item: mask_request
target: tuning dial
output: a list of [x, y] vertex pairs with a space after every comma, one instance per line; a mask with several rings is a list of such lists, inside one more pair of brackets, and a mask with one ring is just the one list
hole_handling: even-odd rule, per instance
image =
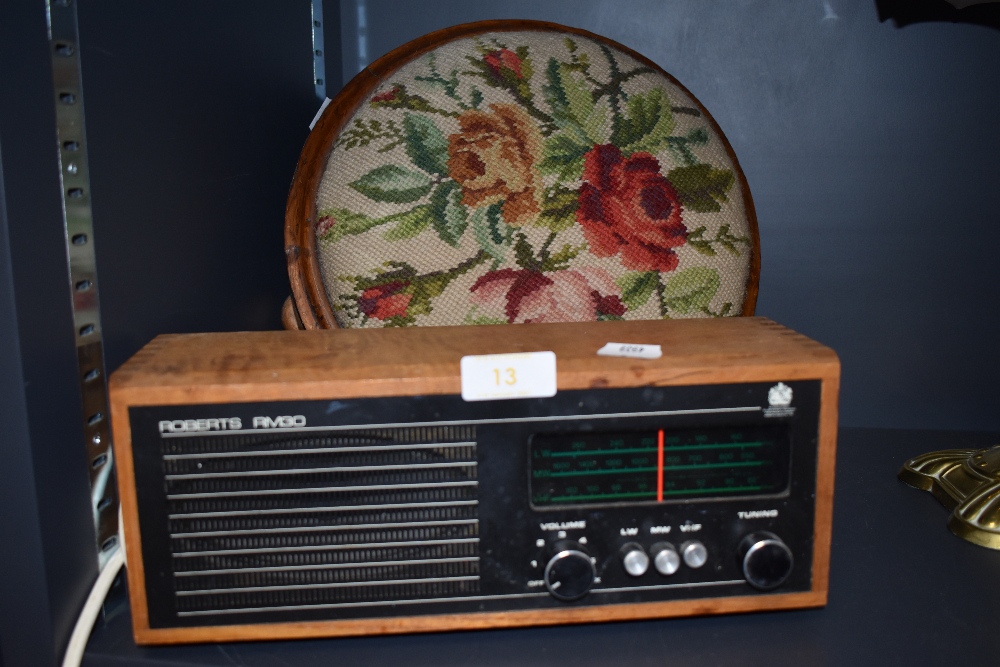
[[738, 552], [742, 569], [746, 580], [754, 587], [763, 590], [769, 590], [780, 586], [790, 575], [793, 565], [793, 556], [789, 547], [775, 534], [765, 531], [759, 531], [747, 535], [740, 543]]
[[646, 573], [650, 563], [650, 559], [641, 545], [635, 542], [629, 542], [621, 547], [620, 554], [625, 571], [630, 575], [634, 577], [639, 577]]
[[579, 543], [571, 541], [559, 541], [554, 546], [554, 554], [549, 560], [544, 571], [544, 579], [546, 587], [552, 596], [560, 600], [569, 601], [579, 599], [588, 593], [596, 577], [596, 569], [590, 556]]
[[651, 552], [653, 556], [654, 567], [661, 575], [670, 576], [677, 572], [680, 566], [681, 557], [672, 544], [665, 542], [658, 542], [651, 547]]
[[681, 554], [686, 565], [691, 568], [696, 569], [704, 566], [707, 561], [708, 555], [707, 550], [703, 543], [697, 540], [685, 541], [681, 546]]

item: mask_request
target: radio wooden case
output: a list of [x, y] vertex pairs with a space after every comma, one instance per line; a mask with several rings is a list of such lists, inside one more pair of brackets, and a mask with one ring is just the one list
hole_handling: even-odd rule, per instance
[[[135, 639], [148, 644], [381, 634], [656, 618], [821, 606], [826, 604], [840, 364], [832, 350], [762, 317], [709, 320], [175, 335], [159, 336], [111, 376], [110, 395]], [[557, 393], [552, 397], [467, 402], [461, 398], [460, 360], [465, 355], [553, 351], [557, 361]], [[655, 360], [596, 355], [607, 342], [661, 345], [664, 354]]]

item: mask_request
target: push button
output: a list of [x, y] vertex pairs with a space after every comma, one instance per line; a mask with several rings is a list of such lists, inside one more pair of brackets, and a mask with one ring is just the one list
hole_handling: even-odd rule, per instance
[[650, 563], [650, 559], [641, 545], [633, 541], [622, 546], [620, 550], [620, 554], [625, 571], [630, 575], [634, 577], [639, 577], [646, 573]]
[[681, 558], [674, 546], [667, 542], [658, 542], [651, 547], [651, 552], [653, 556], [654, 567], [661, 575], [670, 576], [677, 572], [680, 566]]
[[686, 565], [691, 568], [696, 569], [705, 565], [708, 556], [706, 547], [698, 540], [685, 541], [681, 546], [681, 551], [683, 559]]

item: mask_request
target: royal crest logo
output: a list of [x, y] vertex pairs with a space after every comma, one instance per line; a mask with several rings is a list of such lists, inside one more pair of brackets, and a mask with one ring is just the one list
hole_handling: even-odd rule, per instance
[[769, 389], [768, 396], [768, 402], [770, 406], [777, 407], [787, 407], [792, 403], [793, 391], [791, 387], [781, 382]]

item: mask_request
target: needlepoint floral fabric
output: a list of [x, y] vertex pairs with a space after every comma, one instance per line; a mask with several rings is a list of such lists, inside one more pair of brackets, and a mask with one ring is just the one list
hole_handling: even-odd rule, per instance
[[742, 310], [752, 248], [745, 206], [732, 164], [721, 142], [692, 100], [662, 75], [625, 54], [586, 38], [543, 32], [502, 32], [453, 41], [405, 65], [379, 87], [344, 127], [331, 152], [317, 196], [316, 242], [324, 284], [341, 327], [367, 327], [737, 316]]

